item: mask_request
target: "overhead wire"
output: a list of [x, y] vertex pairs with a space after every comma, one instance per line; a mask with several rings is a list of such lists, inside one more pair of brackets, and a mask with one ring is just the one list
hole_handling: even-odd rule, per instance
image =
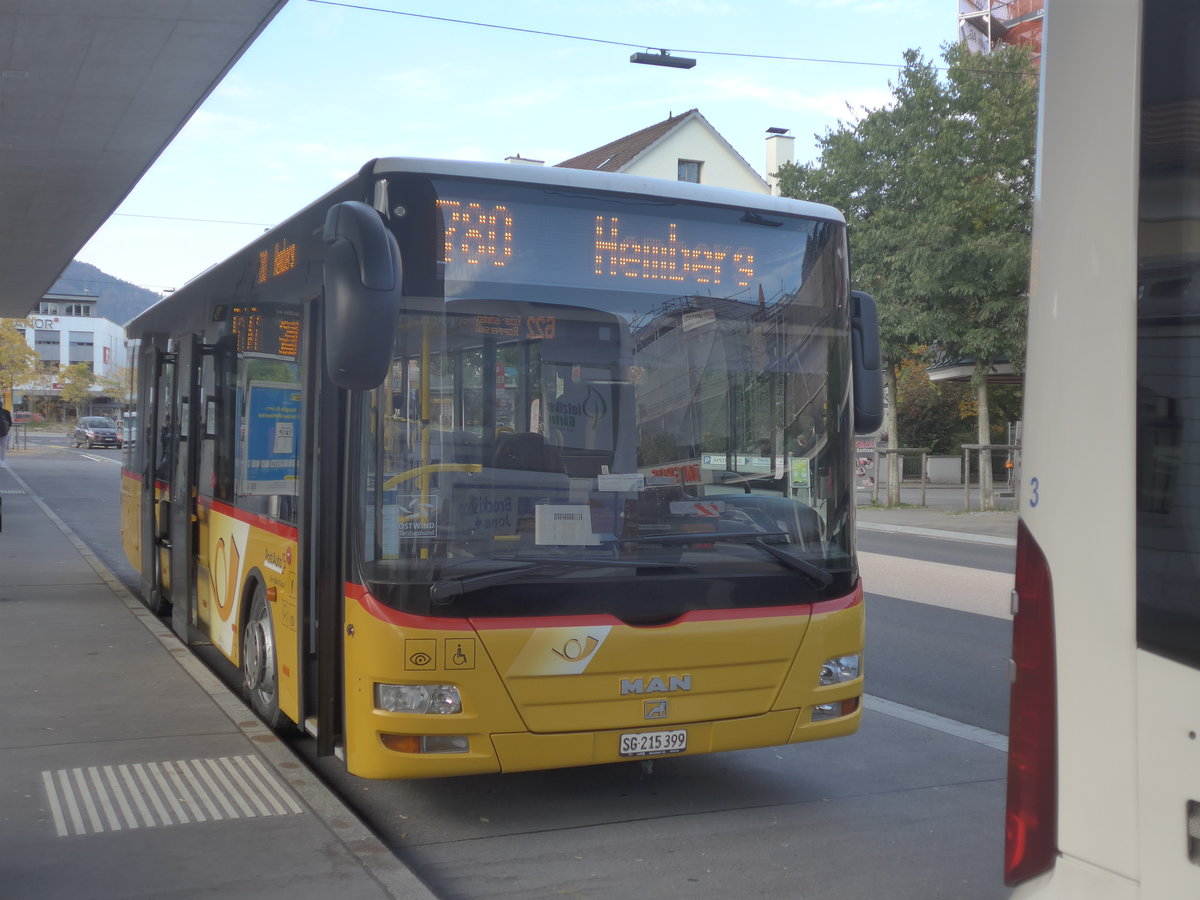
[[663, 48], [639, 42], [614, 40], [522, 27], [391, 9], [347, 2], [343, 0], [307, 0], [311, 3], [433, 21], [549, 37], [628, 48], [656, 49], [665, 52], [681, 53], [698, 56], [716, 56], [781, 61], [894, 68], [903, 68], [904, 64], [739, 52], [680, 48]]
[[[890, 68], [905, 68], [905, 64], [815, 57], [808, 57], [702, 49], [678, 48], [661, 48], [641, 42], [600, 38], [560, 32], [399, 10], [337, 0], [306, 0], [312, 4], [460, 25], [627, 48], [641, 48], [700, 56], [711, 56], [820, 64], [845, 65]], [[234, 221], [127, 213], [114, 213], [114, 216], [250, 226], [268, 228], [273, 227], [273, 223]], [[943, 67], [932, 66], [934, 70], [942, 71]]]

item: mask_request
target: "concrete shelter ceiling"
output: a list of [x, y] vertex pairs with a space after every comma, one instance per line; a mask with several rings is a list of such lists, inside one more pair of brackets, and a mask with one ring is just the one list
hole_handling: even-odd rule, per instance
[[72, 259], [110, 215], [221, 79], [287, 0], [0, 0], [0, 317], [22, 317], [31, 311]]

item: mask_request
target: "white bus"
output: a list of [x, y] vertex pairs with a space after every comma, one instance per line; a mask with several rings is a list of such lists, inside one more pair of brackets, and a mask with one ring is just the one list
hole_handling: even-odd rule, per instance
[[1020, 898], [1200, 898], [1200, 4], [1178, 0], [1055, 0], [1047, 5], [1029, 325], [1021, 507], [1017, 557], [1005, 878]]

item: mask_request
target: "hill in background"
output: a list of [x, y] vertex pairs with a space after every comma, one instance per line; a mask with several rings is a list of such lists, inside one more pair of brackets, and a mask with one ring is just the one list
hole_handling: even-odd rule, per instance
[[52, 293], [78, 294], [97, 297], [96, 315], [105, 318], [122, 325], [160, 299], [160, 294], [108, 275], [94, 265], [73, 260], [51, 289]]

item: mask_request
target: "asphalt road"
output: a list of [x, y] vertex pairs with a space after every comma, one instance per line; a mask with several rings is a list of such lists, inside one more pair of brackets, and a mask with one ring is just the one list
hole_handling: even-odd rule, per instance
[[[905, 536], [863, 534], [860, 541], [868, 590], [867, 710], [860, 734], [837, 741], [678, 759], [536, 773], [408, 782], [374, 782], [347, 776], [336, 759], [313, 760], [313, 742], [300, 738], [293, 747], [439, 896], [447, 898], [560, 897], [811, 897], [982, 900], [1009, 896], [1001, 881], [1008, 641], [1005, 582], [1011, 583], [1011, 550]], [[69, 448], [65, 435], [31, 435], [28, 449], [9, 455], [20, 476], [125, 583], [136, 590], [138, 579], [122, 554], [119, 532], [119, 452]]]

